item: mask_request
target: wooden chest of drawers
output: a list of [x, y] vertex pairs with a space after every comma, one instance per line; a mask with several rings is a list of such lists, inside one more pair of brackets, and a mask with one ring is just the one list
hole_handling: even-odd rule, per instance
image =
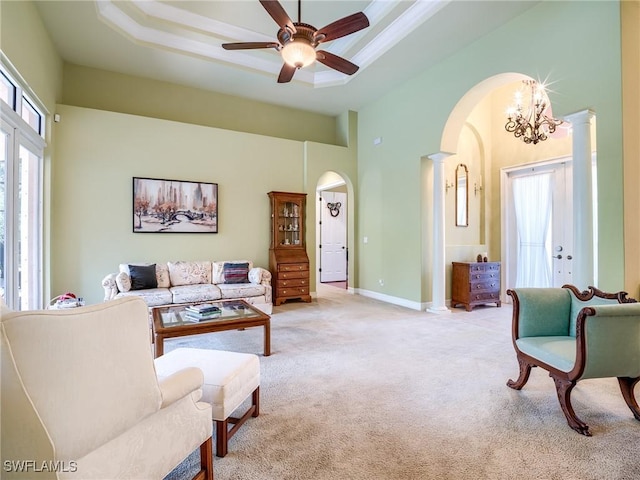
[[308, 263], [277, 264], [276, 278], [274, 280], [274, 289], [275, 305], [280, 305], [284, 300], [295, 298], [300, 298], [306, 301], [310, 301], [309, 290], [309, 272]]
[[490, 303], [495, 303], [499, 308], [501, 305], [500, 294], [500, 262], [475, 262], [471, 263], [459, 262], [453, 262], [452, 277], [451, 308], [461, 304], [465, 306], [467, 311], [471, 311], [474, 306]]
[[270, 250], [270, 270], [272, 274], [273, 302], [276, 307], [287, 300], [300, 299], [307, 302], [311, 301], [309, 290], [310, 275], [309, 268], [309, 262], [305, 252], [301, 251], [294, 252], [290, 251], [280, 252], [276, 250]]

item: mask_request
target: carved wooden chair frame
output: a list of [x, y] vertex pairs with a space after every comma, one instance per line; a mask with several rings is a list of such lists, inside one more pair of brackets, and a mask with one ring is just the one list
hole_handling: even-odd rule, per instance
[[[588, 316], [595, 315], [595, 310], [587, 305], [580, 312], [577, 318], [576, 331], [576, 360], [573, 369], [568, 372], [561, 371], [519, 350], [515, 341], [519, 338], [519, 300], [515, 291], [509, 289], [507, 293], [513, 298], [513, 309], [512, 338], [519, 365], [519, 377], [515, 381], [510, 379], [506, 385], [518, 391], [527, 383], [532, 367], [540, 367], [548, 371], [555, 384], [559, 403], [570, 427], [585, 436], [591, 436], [588, 425], [578, 418], [573, 409], [570, 397], [572, 391], [584, 372], [586, 359], [585, 323]], [[581, 301], [589, 301], [595, 296], [605, 299], [614, 299], [621, 303], [638, 303], [635, 299], [627, 297], [627, 292], [606, 293], [590, 285], [587, 290], [580, 292], [574, 285], [562, 285], [569, 290]], [[634, 387], [640, 381], [640, 377], [617, 377], [623, 398], [636, 419], [640, 421], [640, 408], [634, 396]]]

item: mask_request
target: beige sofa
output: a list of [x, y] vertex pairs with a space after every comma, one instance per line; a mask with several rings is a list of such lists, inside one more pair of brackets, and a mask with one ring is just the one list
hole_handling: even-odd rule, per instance
[[272, 312], [271, 272], [260, 267], [254, 267], [251, 261], [246, 260], [224, 261], [206, 261], [179, 261], [153, 264], [145, 263], [119, 264], [119, 272], [108, 274], [102, 281], [106, 301], [126, 296], [138, 296], [143, 298], [149, 307], [183, 303], [202, 302], [230, 299], [243, 299], [270, 316]]

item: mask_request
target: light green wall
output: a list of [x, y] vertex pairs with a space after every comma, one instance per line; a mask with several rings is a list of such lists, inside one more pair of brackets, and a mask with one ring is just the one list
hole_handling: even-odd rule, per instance
[[66, 63], [64, 69], [64, 89], [62, 103], [72, 105], [152, 117], [231, 130], [302, 141], [313, 141], [322, 143], [347, 145], [337, 140], [337, 122], [335, 117], [278, 106], [214, 92], [210, 92], [159, 81], [75, 65]]
[[[49, 112], [55, 111], [55, 106], [62, 96], [63, 70], [63, 63], [48, 35], [33, 3], [24, 1], [0, 1], [0, 49], [27, 83], [37, 98]], [[43, 303], [52, 297], [50, 283], [52, 230], [50, 222], [51, 206], [51, 174], [54, 168], [54, 159], [52, 155], [55, 144], [55, 137], [51, 134], [53, 122], [50, 115], [46, 117], [45, 138], [47, 145], [44, 151], [44, 195], [43, 270], [44, 284]]]
[[[55, 125], [56, 147], [56, 173], [54, 177], [52, 222], [55, 227], [56, 237], [52, 266], [53, 291], [73, 291], [83, 295], [88, 303], [102, 301], [101, 279], [107, 274], [117, 270], [118, 264], [139, 261], [159, 262], [173, 260], [220, 260], [251, 259], [256, 266], [267, 268], [270, 230], [269, 190], [308, 193], [307, 245], [312, 271], [315, 267], [315, 191], [318, 179], [328, 170], [339, 171], [350, 183], [356, 174], [356, 149], [309, 142], [301, 142], [145, 117], [58, 104], [61, 121]], [[132, 180], [133, 176], [219, 183], [219, 234], [144, 234], [132, 232]], [[315, 292], [315, 278], [312, 274], [310, 291]], [[354, 191], [351, 187], [350, 199], [353, 204]], [[350, 121], [357, 121], [354, 113]]]
[[53, 112], [56, 104], [62, 95], [62, 86], [63, 64], [53, 45], [33, 3], [29, 1], [1, 1], [0, 6], [0, 48], [9, 59], [49, 111]]
[[[316, 229], [321, 219], [317, 217], [316, 200], [316, 191], [321, 181], [329, 171], [337, 173], [345, 180], [347, 191], [347, 245], [350, 258], [356, 258], [358, 247], [356, 240], [356, 213], [358, 193], [357, 184], [357, 113], [348, 111], [342, 118], [343, 130], [351, 148], [309, 142], [305, 142], [305, 189], [303, 193], [307, 193], [307, 251], [310, 262], [310, 271], [317, 272], [318, 266], [316, 255], [317, 242]], [[350, 261], [348, 265], [349, 287], [358, 287], [358, 266], [356, 262]], [[314, 292], [316, 288], [316, 274], [312, 273], [310, 281], [310, 291]]]
[[[52, 221], [56, 237], [52, 266], [53, 291], [73, 291], [83, 295], [88, 303], [102, 301], [101, 279], [109, 272], [117, 271], [119, 263], [142, 261], [250, 259], [258, 266], [268, 268], [270, 217], [267, 191], [301, 191], [303, 187], [303, 143], [151, 118], [62, 105], [57, 106], [62, 119], [56, 126], [56, 173], [53, 184], [53, 208]], [[132, 233], [132, 180], [133, 176], [219, 183], [219, 234], [150, 234]]]
[[[359, 153], [358, 166], [360, 197], [358, 212], [360, 236], [368, 235], [370, 242], [359, 251], [358, 262], [361, 268], [360, 287], [416, 301], [431, 301], [430, 291], [421, 297], [421, 285], [429, 281], [431, 268], [430, 254], [422, 245], [432, 234], [430, 226], [423, 228], [418, 211], [423, 189], [431, 188], [420, 181], [424, 173], [421, 157], [441, 150], [441, 137], [450, 113], [461, 98], [473, 87], [486, 79], [505, 72], [518, 72], [535, 78], [548, 76], [554, 82], [551, 97], [555, 116], [591, 108], [597, 113], [598, 178], [601, 200], [598, 213], [600, 233], [600, 288], [616, 290], [623, 286], [624, 264], [622, 210], [622, 165], [620, 59], [620, 26], [619, 5], [615, 2], [544, 2], [435, 66], [394, 89], [359, 112]], [[373, 146], [375, 137], [383, 137], [382, 145]], [[491, 252], [496, 252], [495, 240], [491, 234]], [[378, 286], [377, 278], [386, 280], [384, 287]], [[494, 179], [492, 187], [495, 197], [497, 185]], [[521, 37], [532, 41], [520, 42]], [[493, 129], [504, 129], [503, 124]]]

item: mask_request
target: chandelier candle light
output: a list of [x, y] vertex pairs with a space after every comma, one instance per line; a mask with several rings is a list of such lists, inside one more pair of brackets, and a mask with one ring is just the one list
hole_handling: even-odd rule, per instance
[[[523, 80], [524, 87], [515, 93], [515, 106], [511, 107], [507, 110], [508, 120], [505, 126], [506, 131], [513, 133], [516, 138], [521, 138], [527, 144], [536, 144], [547, 139], [549, 134], [554, 133], [556, 129], [563, 121], [548, 117], [545, 113], [548, 107], [544, 85], [539, 83], [534, 80]], [[522, 99], [523, 93], [527, 93], [530, 89], [530, 102], [526, 110], [523, 110]]]

